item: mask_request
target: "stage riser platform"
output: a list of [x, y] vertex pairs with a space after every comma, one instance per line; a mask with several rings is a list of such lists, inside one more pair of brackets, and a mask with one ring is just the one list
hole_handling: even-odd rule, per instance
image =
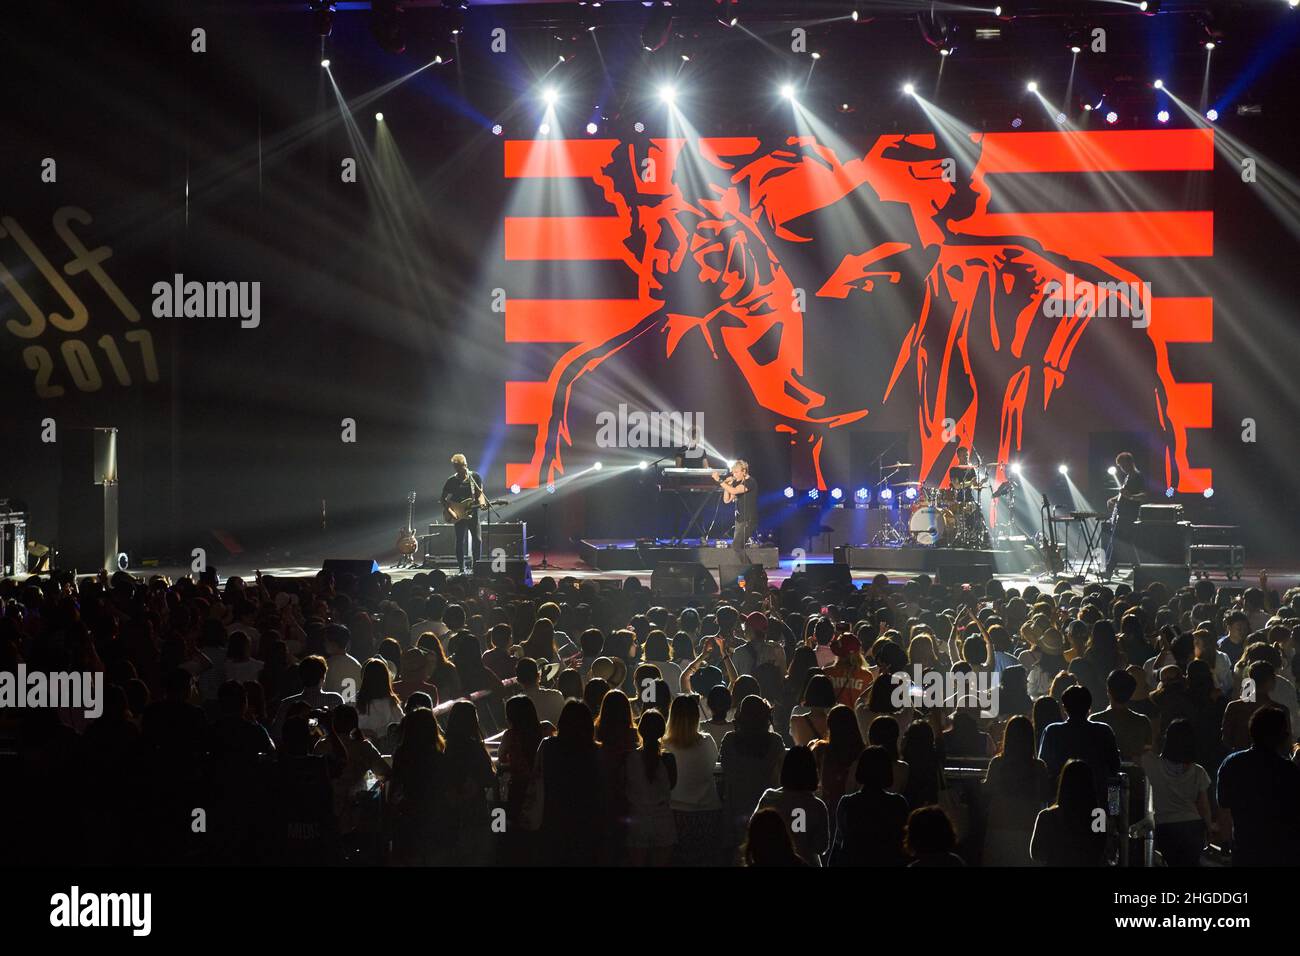
[[968, 568], [981, 565], [990, 566], [996, 573], [1006, 573], [1026, 570], [1023, 554], [1006, 550], [995, 550], [944, 548], [929, 548], [909, 546], [897, 547], [873, 547], [843, 546], [834, 549], [835, 563], [847, 564], [852, 570], [899, 571], [936, 573], [944, 568]]
[[[685, 545], [678, 547], [661, 545], [645, 546], [630, 546], [625, 543], [598, 539], [584, 540], [579, 541], [579, 556], [584, 563], [597, 571], [651, 571], [660, 562], [699, 562], [712, 571], [717, 571], [725, 563], [730, 565], [735, 561], [730, 548], [704, 547]], [[752, 546], [746, 550], [751, 560], [769, 570], [779, 568], [779, 550], [773, 546]]]

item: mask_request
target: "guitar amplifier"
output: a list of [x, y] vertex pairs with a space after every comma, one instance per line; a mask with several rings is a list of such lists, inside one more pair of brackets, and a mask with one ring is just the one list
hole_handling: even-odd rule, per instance
[[426, 535], [420, 536], [420, 554], [427, 560], [432, 560], [436, 561], [444, 559], [454, 562], [456, 553], [455, 530], [453, 525], [444, 523], [429, 523]]
[[503, 522], [485, 523], [482, 527], [482, 551], [485, 558], [490, 557], [499, 547], [507, 558], [528, 558], [526, 522], [519, 522]]

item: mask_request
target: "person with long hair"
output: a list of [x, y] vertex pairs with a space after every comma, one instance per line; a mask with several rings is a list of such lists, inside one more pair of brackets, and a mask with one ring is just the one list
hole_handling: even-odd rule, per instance
[[405, 865], [439, 865], [446, 862], [449, 831], [446, 812], [443, 737], [432, 710], [419, 707], [407, 713], [401, 722], [398, 745], [393, 756], [392, 785], [390, 792], [393, 820], [393, 854], [395, 862]]
[[1035, 739], [1035, 753], [1039, 749], [1045, 731], [1047, 727], [1064, 720], [1064, 712], [1058, 699], [1051, 696], [1044, 695], [1034, 700], [1030, 718], [1034, 729]]
[[778, 811], [790, 832], [797, 853], [804, 862], [812, 866], [822, 866], [822, 855], [827, 853], [830, 841], [829, 816], [825, 803], [817, 796], [818, 776], [816, 760], [808, 746], [795, 746], [786, 751], [781, 770], [780, 787], [767, 789], [759, 799], [756, 814], [768, 808]]
[[477, 707], [468, 700], [458, 700], [452, 704], [447, 715], [443, 762], [448, 821], [454, 832], [450, 863], [464, 865], [483, 865], [491, 861], [491, 833], [489, 825], [490, 810], [487, 797], [488, 791], [495, 786], [496, 776], [482, 735]]
[[739, 846], [746, 833], [749, 819], [761, 796], [768, 789], [778, 785], [785, 749], [783, 739], [771, 729], [771, 708], [762, 698], [751, 694], [744, 698], [736, 712], [735, 729], [723, 739], [719, 757], [722, 768], [725, 811], [724, 845], [728, 851]]
[[1059, 778], [1055, 802], [1037, 814], [1030, 841], [1030, 857], [1038, 864], [1057, 867], [1098, 867], [1104, 864], [1106, 832], [1094, 827], [1095, 811], [1099, 809], [1092, 770], [1084, 760], [1070, 759], [1063, 765]]
[[819, 765], [820, 790], [819, 794], [833, 820], [841, 797], [846, 793], [856, 789], [856, 762], [866, 746], [860, 731], [854, 711], [846, 705], [836, 704], [827, 715], [827, 737], [812, 744], [812, 751]]
[[1101, 619], [1093, 624], [1083, 654], [1070, 662], [1068, 669], [1089, 691], [1094, 701], [1099, 702], [1106, 699], [1106, 680], [1111, 672], [1124, 665], [1114, 627], [1109, 620]]
[[521, 646], [518, 656], [551, 663], [558, 663], [560, 658], [555, 640], [555, 631], [553, 622], [545, 617], [537, 617], [534, 622], [527, 637]]
[[370, 658], [363, 667], [360, 685], [357, 693], [355, 706], [358, 714], [360, 731], [368, 739], [387, 739], [391, 725], [400, 723], [404, 716], [402, 705], [393, 689], [390, 672], [385, 662], [378, 658]]
[[1192, 722], [1182, 718], [1172, 721], [1166, 730], [1163, 745], [1158, 757], [1149, 750], [1143, 753], [1141, 762], [1151, 788], [1155, 819], [1155, 845], [1169, 867], [1197, 866], [1208, 837], [1214, 832], [1209, 797], [1211, 782], [1208, 772], [1196, 760], [1196, 733]]
[[[681, 666], [673, 661], [672, 654], [667, 635], [663, 630], [655, 629], [648, 633], [642, 655], [643, 662], [655, 665], [668, 685], [673, 697], [681, 693]], [[638, 684], [637, 691], [641, 689]]]
[[1029, 845], [1037, 815], [1050, 795], [1050, 778], [1045, 763], [1036, 757], [1033, 726], [1029, 718], [1016, 714], [1004, 726], [999, 753], [991, 759], [983, 783], [983, 802], [987, 809], [982, 858], [984, 866], [1030, 866]]
[[786, 867], [806, 865], [806, 861], [800, 857], [784, 820], [774, 808], [760, 809], [748, 822], [742, 854], [743, 864], [748, 867]]
[[535, 759], [541, 742], [555, 733], [554, 725], [539, 719], [536, 707], [528, 696], [519, 694], [507, 700], [505, 707], [507, 727], [499, 743], [497, 767], [498, 789], [506, 811], [506, 845], [502, 859], [506, 864], [525, 865], [532, 862], [536, 847], [532, 828], [535, 824], [524, 817], [529, 801], [537, 796], [531, 790], [540, 786], [534, 778]]
[[626, 756], [637, 749], [637, 732], [629, 699], [621, 689], [610, 689], [603, 696], [595, 722], [595, 736], [600, 748], [598, 758], [608, 805], [607, 819], [611, 829], [602, 838], [602, 850], [606, 864], [620, 865], [626, 844], [628, 811], [626, 788]]
[[[444, 701], [453, 700], [463, 695], [459, 671], [447, 654], [442, 640], [432, 632], [426, 632], [418, 638], [416, 646], [427, 654], [427, 680], [437, 688], [437, 700]], [[403, 668], [405, 668], [405, 655], [403, 655]], [[401, 677], [406, 680], [405, 671]], [[402, 694], [404, 698], [408, 695]]]
[[700, 732], [700, 698], [694, 694], [684, 694], [672, 698], [662, 750], [674, 756], [676, 765], [676, 783], [672, 789], [670, 805], [673, 812], [677, 835], [674, 864], [688, 866], [711, 865], [715, 862], [720, 839], [722, 803], [714, 776], [718, 758], [718, 746], [710, 734]]
[[595, 737], [595, 724], [590, 710], [583, 701], [569, 700], [562, 710], [555, 735], [540, 742], [537, 758], [540, 764], [543, 801], [541, 832], [542, 861], [548, 865], [567, 866], [597, 864], [600, 859], [600, 841], [607, 832], [607, 801], [598, 759], [599, 746]]
[[902, 736], [902, 731], [898, 720], [892, 716], [877, 716], [871, 721], [865, 738], [868, 746], [879, 746], [886, 749], [894, 763], [892, 791], [900, 794], [905, 791], [909, 774], [909, 767], [900, 757], [900, 743]]
[[910, 768], [906, 784], [902, 794], [911, 808], [938, 803], [939, 784], [942, 767], [942, 759], [937, 744], [933, 726], [927, 720], [914, 720], [903, 735], [900, 757]]
[[671, 860], [677, 836], [671, 805], [671, 792], [677, 781], [676, 759], [673, 754], [662, 752], [661, 743], [668, 725], [661, 712], [652, 708], [641, 713], [638, 729], [641, 744], [639, 750], [623, 754], [624, 778], [622, 787], [625, 797], [627, 824], [627, 862], [633, 866], [666, 866]]

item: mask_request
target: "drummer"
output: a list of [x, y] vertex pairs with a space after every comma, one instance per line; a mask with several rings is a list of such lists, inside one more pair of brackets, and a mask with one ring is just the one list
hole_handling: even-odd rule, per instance
[[970, 451], [967, 446], [959, 445], [956, 450], [956, 462], [949, 468], [949, 482], [958, 502], [967, 503], [974, 500], [973, 490], [978, 474], [976, 466], [970, 463]]

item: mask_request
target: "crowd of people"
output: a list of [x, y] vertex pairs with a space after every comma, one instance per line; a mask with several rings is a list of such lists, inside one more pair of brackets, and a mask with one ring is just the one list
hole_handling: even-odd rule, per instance
[[815, 587], [801, 574], [775, 585], [683, 598], [657, 594], [638, 582], [543, 578], [531, 588], [425, 571], [395, 582], [381, 572], [359, 578], [322, 571], [313, 578], [140, 578], [123, 572], [76, 579], [66, 574], [0, 582], [0, 671], [102, 674], [102, 713], [55, 707], [0, 708], [0, 758], [23, 783], [4, 792], [19, 859], [97, 863], [389, 863], [401, 865], [1097, 866], [1139, 858], [1121, 851], [1150, 824], [1157, 860], [1171, 866], [1289, 864], [1300, 857], [1300, 775], [1295, 746], [1300, 589], [1221, 588], [1206, 579], [1179, 590], [1096, 584], [943, 586], [924, 576], [894, 586], [882, 575], [857, 587]]

